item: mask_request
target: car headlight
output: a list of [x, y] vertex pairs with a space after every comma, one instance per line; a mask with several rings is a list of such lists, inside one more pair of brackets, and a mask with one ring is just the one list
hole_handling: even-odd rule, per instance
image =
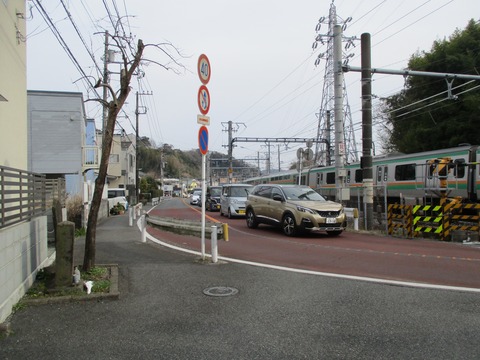
[[301, 212], [304, 212], [312, 214], [316, 214], [317, 213], [313, 210], [302, 206], [297, 205], [297, 210]]

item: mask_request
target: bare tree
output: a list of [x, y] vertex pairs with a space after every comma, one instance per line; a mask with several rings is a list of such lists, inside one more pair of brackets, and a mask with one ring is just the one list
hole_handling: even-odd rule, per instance
[[[107, 110], [107, 119], [104, 129], [100, 166], [98, 175], [95, 181], [95, 187], [87, 223], [84, 259], [83, 264], [83, 270], [88, 271], [95, 266], [96, 246], [96, 230], [99, 211], [101, 203], [104, 186], [107, 174], [108, 165], [113, 139], [114, 130], [117, 117], [123, 106], [131, 90], [130, 83], [132, 78], [138, 71], [141, 63], [154, 63], [168, 70], [172, 70], [178, 72], [171, 64], [183, 68], [183, 67], [171, 54], [167, 49], [171, 49], [179, 55], [178, 51], [171, 43], [153, 44], [144, 44], [142, 40], [138, 40], [136, 48], [131, 47], [133, 60], [129, 60], [126, 52], [130, 47], [124, 45], [125, 38], [122, 37], [112, 36], [122, 54], [122, 69], [120, 73], [120, 87], [116, 93], [110, 84], [102, 83], [100, 79], [94, 87], [106, 87], [110, 93], [112, 100], [107, 102], [103, 100], [98, 99]], [[168, 65], [164, 65], [158, 61], [143, 58], [144, 51], [147, 46], [152, 46], [159, 50], [168, 57]]]

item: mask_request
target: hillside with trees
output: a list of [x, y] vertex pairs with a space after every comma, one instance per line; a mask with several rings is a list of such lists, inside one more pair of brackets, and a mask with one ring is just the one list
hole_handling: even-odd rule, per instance
[[[399, 93], [384, 100], [383, 110], [387, 125], [390, 131], [386, 146], [389, 150], [410, 153], [458, 146], [462, 143], [480, 144], [480, 80], [457, 79], [451, 79], [451, 93], [448, 92], [448, 85], [445, 78], [421, 76], [409, 76], [406, 80], [405, 88]], [[463, 31], [457, 29], [448, 40], [435, 41], [430, 52], [423, 52], [412, 55], [407, 67], [411, 70], [442, 73], [480, 75], [480, 23], [475, 21], [471, 20]]]
[[[194, 149], [185, 151], [176, 149], [171, 145], [167, 144], [158, 147], [149, 139], [145, 137], [140, 139], [138, 150], [138, 165], [142, 172], [153, 178], [158, 179], [162, 176], [162, 166], [163, 168], [163, 178], [190, 178], [201, 179], [201, 171], [202, 155], [198, 149]], [[228, 165], [227, 158], [227, 154], [211, 151], [208, 155], [210, 159], [224, 159], [213, 162], [211, 165], [213, 169], [220, 169], [226, 175], [226, 168]], [[249, 168], [256, 169], [253, 165], [238, 160], [233, 159], [233, 168]]]

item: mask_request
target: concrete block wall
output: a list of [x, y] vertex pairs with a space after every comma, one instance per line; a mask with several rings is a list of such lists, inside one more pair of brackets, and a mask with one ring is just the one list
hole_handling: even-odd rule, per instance
[[41, 216], [33, 219], [29, 222], [14, 225], [0, 230], [0, 323], [4, 322], [11, 313], [13, 306], [19, 301], [34, 282], [37, 271], [42, 268], [49, 265], [47, 239], [47, 216]]

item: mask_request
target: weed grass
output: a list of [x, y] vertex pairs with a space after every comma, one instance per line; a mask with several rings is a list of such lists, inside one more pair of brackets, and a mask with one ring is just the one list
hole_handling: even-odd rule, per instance
[[55, 277], [54, 268], [51, 267], [42, 269], [38, 272], [34, 283], [24, 296], [28, 299], [32, 299], [48, 297], [69, 296], [80, 296], [85, 294], [83, 283], [87, 281], [93, 281], [92, 293], [108, 293], [110, 288], [110, 273], [108, 267], [93, 267], [89, 272], [84, 272], [79, 268], [81, 275], [80, 285], [76, 286], [67, 287], [59, 289], [55, 287]]

